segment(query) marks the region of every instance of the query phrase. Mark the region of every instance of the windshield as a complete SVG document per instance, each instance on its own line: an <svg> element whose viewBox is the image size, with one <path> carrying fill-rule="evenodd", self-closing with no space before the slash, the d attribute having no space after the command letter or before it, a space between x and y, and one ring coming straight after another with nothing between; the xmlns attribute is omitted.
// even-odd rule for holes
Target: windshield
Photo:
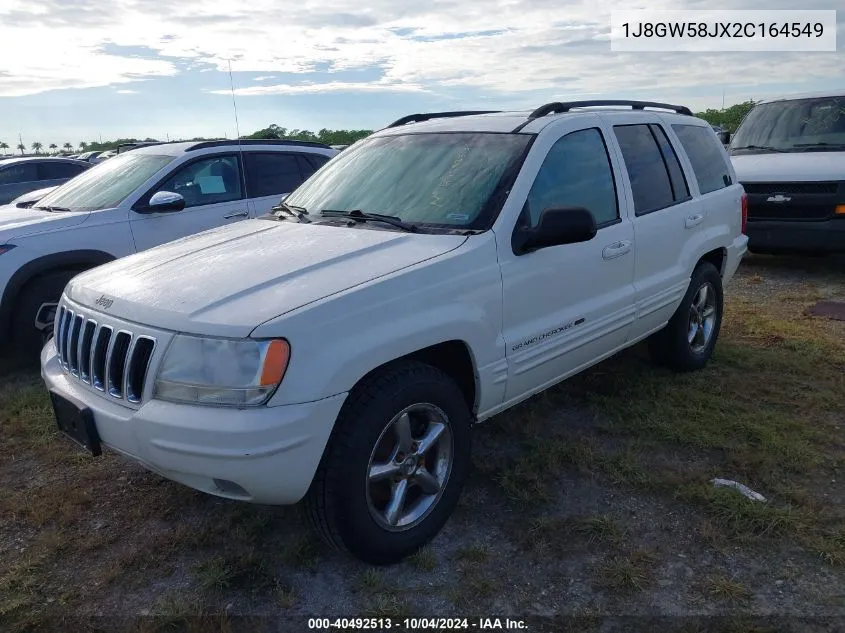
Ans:
<svg viewBox="0 0 845 633"><path fill-rule="evenodd" d="M409 223L457 228L484 228L497 213L502 202L496 194L514 177L532 137L528 135L491 133L424 133L372 138L359 143L336 156L285 200L286 205L305 209L312 219L323 210L375 213L394 216Z"/></svg>
<svg viewBox="0 0 845 633"><path fill-rule="evenodd" d="M174 160L174 156L166 156L129 153L109 159L85 171L50 193L37 203L37 207L54 207L68 209L72 211L90 211L115 207L119 205L141 185L167 164Z"/></svg>
<svg viewBox="0 0 845 633"><path fill-rule="evenodd" d="M845 97L825 97L817 98L782 101L758 105L748 114L736 132L731 142L732 152L748 146L756 146L755 151L766 151L757 148L770 148L782 151L801 151L845 148ZM749 152L755 149L743 150Z"/></svg>

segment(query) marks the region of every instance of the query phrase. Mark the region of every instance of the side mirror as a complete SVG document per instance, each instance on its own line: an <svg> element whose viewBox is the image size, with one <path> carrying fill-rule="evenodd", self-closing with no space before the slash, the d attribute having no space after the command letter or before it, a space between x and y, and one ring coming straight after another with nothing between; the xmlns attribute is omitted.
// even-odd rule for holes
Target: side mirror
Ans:
<svg viewBox="0 0 845 633"><path fill-rule="evenodd" d="M731 133L728 131L722 131L719 136L721 141L723 145L728 145L730 142L731 137Z"/></svg>
<svg viewBox="0 0 845 633"><path fill-rule="evenodd" d="M152 196L148 204L142 210L142 212L150 213L159 212L174 212L183 210L186 206L186 202L183 196L177 193L166 191L159 191Z"/></svg>
<svg viewBox="0 0 845 633"><path fill-rule="evenodd" d="M521 228L514 232L512 243L514 254L524 254L548 247L589 241L595 237L597 229L594 217L590 211L582 207L563 207L559 208L549 208L543 211L538 224L536 228Z"/></svg>

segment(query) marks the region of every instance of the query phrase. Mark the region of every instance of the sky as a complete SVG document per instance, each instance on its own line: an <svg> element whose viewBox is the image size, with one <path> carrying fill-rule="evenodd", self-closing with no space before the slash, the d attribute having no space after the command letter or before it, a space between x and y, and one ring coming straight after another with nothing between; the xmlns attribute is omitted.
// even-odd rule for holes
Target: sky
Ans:
<svg viewBox="0 0 845 633"><path fill-rule="evenodd" d="M680 103L697 110L783 94L845 87L845 9L839 0L651 0L647 2L591 0L368 0L179 0L0 0L0 142L58 144L122 137L146 138L233 137L275 124L290 129L377 129L406 114L423 111L531 108L549 101L585 98L628 98ZM613 53L610 46L610 11L622 9L796 9L839 9L837 51L810 53Z"/></svg>

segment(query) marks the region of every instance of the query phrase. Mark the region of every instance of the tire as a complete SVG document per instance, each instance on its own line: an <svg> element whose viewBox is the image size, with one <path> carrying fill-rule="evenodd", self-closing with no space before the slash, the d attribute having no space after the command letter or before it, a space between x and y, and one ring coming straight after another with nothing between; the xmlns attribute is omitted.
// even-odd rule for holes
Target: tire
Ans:
<svg viewBox="0 0 845 633"><path fill-rule="evenodd" d="M702 262L694 269L688 289L678 308L665 327L649 338L649 349L652 359L659 364L679 372L687 372L699 370L705 366L711 357L719 335L723 313L723 291L721 277L717 269L710 262ZM693 304L699 305L702 300L702 292L706 287L708 292L704 297L704 304L709 310L710 318L699 309L693 310ZM693 325L699 325L691 342L690 337Z"/></svg>
<svg viewBox="0 0 845 633"><path fill-rule="evenodd" d="M399 562L430 542L441 530L454 510L469 473L471 450L471 414L460 389L452 379L439 369L416 361L409 361L390 366L356 387L343 407L303 505L312 527L331 545L373 565L387 565ZM398 429L404 425L391 422L409 408L410 427L414 442L442 425L438 443L430 447L420 465L432 478L424 478L420 469L411 475L416 457L408 449L408 461L402 459ZM389 513L390 501L401 485L406 491L405 504L398 513ZM371 462L393 472L393 477L370 482ZM425 510L415 515L409 511L417 506ZM439 493L430 485L439 478Z"/></svg>
<svg viewBox="0 0 845 633"><path fill-rule="evenodd" d="M66 285L80 271L57 271L39 276L27 283L16 298L11 323L12 348L20 355L20 361L25 364L38 363L40 352L52 331L52 321L43 318L46 309L45 304L57 304ZM41 317L41 330L36 325L36 317Z"/></svg>

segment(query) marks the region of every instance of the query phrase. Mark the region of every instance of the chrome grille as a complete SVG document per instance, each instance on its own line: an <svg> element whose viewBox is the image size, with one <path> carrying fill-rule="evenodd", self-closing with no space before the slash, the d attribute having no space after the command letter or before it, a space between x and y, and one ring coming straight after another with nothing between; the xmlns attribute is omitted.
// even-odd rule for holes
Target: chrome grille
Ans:
<svg viewBox="0 0 845 633"><path fill-rule="evenodd" d="M135 334L127 329L117 329L62 306L59 311L55 324L55 341L60 363L67 372L79 380L112 397L136 404L141 402L149 367L156 341L153 337Z"/></svg>

